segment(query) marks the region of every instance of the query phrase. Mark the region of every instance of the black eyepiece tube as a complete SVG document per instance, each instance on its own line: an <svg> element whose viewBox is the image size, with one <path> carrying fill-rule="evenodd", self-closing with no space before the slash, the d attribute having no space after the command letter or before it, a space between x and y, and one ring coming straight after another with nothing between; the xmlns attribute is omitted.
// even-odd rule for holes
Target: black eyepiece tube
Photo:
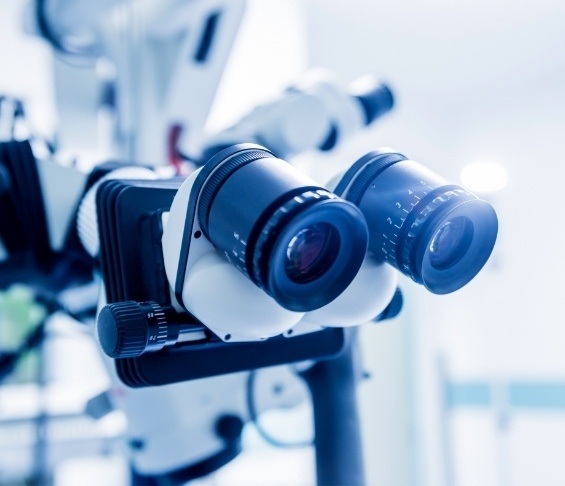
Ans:
<svg viewBox="0 0 565 486"><path fill-rule="evenodd" d="M210 163L222 160L203 186L198 216L204 234L227 259L284 307L290 310L305 312L322 307L341 294L357 274L366 253L368 235L365 220L358 208L318 185L292 166L261 147L248 144L240 144L224 150L217 154Z"/></svg>
<svg viewBox="0 0 565 486"><path fill-rule="evenodd" d="M357 161L346 173L336 188L336 193L357 205L365 216L369 230L369 251L374 257L384 260L435 294L446 294L459 289L475 277L489 258L496 240L498 228L497 216L492 206L460 186L447 184L444 180L425 167L388 148L369 153Z"/></svg>

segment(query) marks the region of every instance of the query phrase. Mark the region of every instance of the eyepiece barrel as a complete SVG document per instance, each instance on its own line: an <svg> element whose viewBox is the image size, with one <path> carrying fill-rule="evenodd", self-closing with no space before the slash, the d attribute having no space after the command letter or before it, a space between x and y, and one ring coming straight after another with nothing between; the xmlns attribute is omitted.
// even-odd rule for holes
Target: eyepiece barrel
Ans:
<svg viewBox="0 0 565 486"><path fill-rule="evenodd" d="M365 255L368 239L366 223L358 208L320 186L283 160L276 158L269 152L260 148L252 149L235 146L221 152L214 157L214 164L219 158L224 160L211 175L203 187L198 217L204 234L227 259L281 305L290 310L304 312L321 307L337 297L349 284L358 272Z"/></svg>
<svg viewBox="0 0 565 486"><path fill-rule="evenodd" d="M369 252L375 257L389 263L435 294L450 293L462 287L474 278L489 258L496 240L498 225L496 214L492 206L460 186L447 184L444 180L420 164L390 150L371 152L359 160L346 172L335 192L357 205L365 216L369 230Z"/></svg>

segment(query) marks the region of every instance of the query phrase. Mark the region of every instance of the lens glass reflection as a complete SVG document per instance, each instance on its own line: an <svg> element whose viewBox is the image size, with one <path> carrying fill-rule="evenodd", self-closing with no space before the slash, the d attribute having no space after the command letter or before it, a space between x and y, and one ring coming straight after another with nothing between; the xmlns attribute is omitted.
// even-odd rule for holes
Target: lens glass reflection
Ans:
<svg viewBox="0 0 565 486"><path fill-rule="evenodd" d="M444 223L435 234L430 245L430 264L437 270L444 270L450 268L461 260L468 250L473 240L474 228L472 222L467 217L459 216Z"/></svg>
<svg viewBox="0 0 565 486"><path fill-rule="evenodd" d="M329 223L317 223L301 230L293 237L288 245L286 253L285 270L289 278L296 283L305 283L314 280L324 274L333 263L339 251L339 236L335 229Z"/></svg>

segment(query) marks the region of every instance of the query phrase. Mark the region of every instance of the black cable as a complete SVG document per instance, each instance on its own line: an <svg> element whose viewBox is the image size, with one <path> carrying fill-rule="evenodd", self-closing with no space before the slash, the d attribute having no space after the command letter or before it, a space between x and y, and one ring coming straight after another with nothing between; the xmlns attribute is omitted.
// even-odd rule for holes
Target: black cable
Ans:
<svg viewBox="0 0 565 486"><path fill-rule="evenodd" d="M253 370L249 374L246 386L246 402L250 419L260 436L270 445L280 448L297 448L306 447L314 445L314 439L310 440L291 442L284 441L274 437L263 428L259 422L258 415L256 407L254 394L255 390L255 379L257 371Z"/></svg>

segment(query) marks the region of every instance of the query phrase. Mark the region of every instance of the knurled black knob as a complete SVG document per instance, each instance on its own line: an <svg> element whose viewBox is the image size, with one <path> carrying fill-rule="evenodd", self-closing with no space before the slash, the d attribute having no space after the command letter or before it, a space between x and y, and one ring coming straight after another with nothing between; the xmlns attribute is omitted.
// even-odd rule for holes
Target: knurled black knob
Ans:
<svg viewBox="0 0 565 486"><path fill-rule="evenodd" d="M127 301L107 305L100 311L97 322L97 331L100 344L104 352L112 358L130 358L139 356L149 349L154 350L161 349L167 342L167 323L164 310L157 304L153 302L143 302Z"/></svg>

